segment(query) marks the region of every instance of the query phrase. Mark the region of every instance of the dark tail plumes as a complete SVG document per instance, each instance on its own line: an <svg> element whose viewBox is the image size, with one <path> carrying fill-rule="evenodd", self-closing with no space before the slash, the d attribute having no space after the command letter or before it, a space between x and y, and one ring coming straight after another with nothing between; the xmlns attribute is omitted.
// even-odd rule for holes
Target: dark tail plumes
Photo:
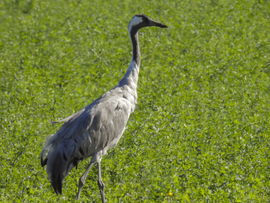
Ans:
<svg viewBox="0 0 270 203"><path fill-rule="evenodd" d="M46 171L47 171L48 178L52 185L56 194L62 194L62 189L63 179L67 176L69 172L74 166L74 158L75 143L73 140L67 139L60 143L51 143L45 147L41 153L41 164L42 166L47 165Z"/></svg>

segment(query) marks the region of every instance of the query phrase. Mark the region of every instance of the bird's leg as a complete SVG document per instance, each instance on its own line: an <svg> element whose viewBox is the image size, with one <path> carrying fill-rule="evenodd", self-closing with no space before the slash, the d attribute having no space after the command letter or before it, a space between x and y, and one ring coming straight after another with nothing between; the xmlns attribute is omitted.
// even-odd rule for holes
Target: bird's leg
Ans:
<svg viewBox="0 0 270 203"><path fill-rule="evenodd" d="M79 184L77 196L77 200L79 200L82 188L85 182L87 176L91 168L95 163L97 161L93 161L91 158L91 161L89 165L88 165L86 170L79 180Z"/></svg>
<svg viewBox="0 0 270 203"><path fill-rule="evenodd" d="M98 182L97 180L99 188L102 201L102 203L105 203L105 198L104 189L105 185L102 180L101 177L101 162L100 162L101 160L97 162L98 170Z"/></svg>

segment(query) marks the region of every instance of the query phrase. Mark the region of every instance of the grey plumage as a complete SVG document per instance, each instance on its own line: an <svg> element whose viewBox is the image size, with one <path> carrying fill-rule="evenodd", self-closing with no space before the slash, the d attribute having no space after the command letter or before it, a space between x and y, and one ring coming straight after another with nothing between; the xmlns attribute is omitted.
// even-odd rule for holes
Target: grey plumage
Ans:
<svg viewBox="0 0 270 203"><path fill-rule="evenodd" d="M138 30L143 27L151 26L164 27L168 26L155 22L145 15L140 14L133 17L129 24L129 32L133 48L133 57L125 75L115 87L78 112L62 120L55 122L64 122L61 128L55 134L48 138L44 148L41 153L40 157L42 166L47 165L47 172L48 178L57 194L62 193L62 186L63 180L68 174L73 167L77 166L80 161L92 156L91 161L86 170L79 181L79 187L77 199L79 199L82 187L84 185L86 177L91 167L97 162L98 166L98 184L102 200L105 203L104 186L101 177L101 169L100 164L102 156L106 154L108 149L116 146L124 131L130 114L134 111L137 100L137 94L136 90L137 86L140 63L140 53L138 39Z"/></svg>

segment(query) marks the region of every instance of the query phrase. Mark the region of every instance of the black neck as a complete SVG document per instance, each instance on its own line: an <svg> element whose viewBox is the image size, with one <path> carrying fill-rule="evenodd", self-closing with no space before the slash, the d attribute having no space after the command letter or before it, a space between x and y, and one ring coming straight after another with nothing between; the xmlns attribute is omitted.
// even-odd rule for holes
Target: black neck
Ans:
<svg viewBox="0 0 270 203"><path fill-rule="evenodd" d="M132 41L133 52L133 56L132 60L134 60L137 65L140 66L140 56L141 58L140 53L139 43L138 36L138 29L134 28L133 28L130 33L131 43Z"/></svg>

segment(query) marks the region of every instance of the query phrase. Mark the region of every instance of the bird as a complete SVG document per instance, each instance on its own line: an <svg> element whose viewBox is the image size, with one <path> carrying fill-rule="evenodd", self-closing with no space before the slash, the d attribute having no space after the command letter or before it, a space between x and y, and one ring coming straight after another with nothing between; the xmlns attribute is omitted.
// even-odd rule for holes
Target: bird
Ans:
<svg viewBox="0 0 270 203"><path fill-rule="evenodd" d="M91 157L90 162L82 176L80 177L76 199L80 198L81 192L87 176L92 166L97 162L98 176L98 181L97 181L102 202L105 202L104 184L101 175L101 158L105 155L109 149L115 147L123 134L130 114L134 112L137 101L137 85L141 58L138 37L138 32L141 28L153 26L167 29L166 25L155 21L145 14L136 14L130 21L128 25L128 30L132 45L132 58L125 74L116 86L73 115L61 120L50 122L52 123L65 122L55 134L49 136L40 155L41 166L44 167L46 164L46 170L48 178L56 194L62 194L62 187L64 178L68 175L72 168L77 167L80 161Z"/></svg>

